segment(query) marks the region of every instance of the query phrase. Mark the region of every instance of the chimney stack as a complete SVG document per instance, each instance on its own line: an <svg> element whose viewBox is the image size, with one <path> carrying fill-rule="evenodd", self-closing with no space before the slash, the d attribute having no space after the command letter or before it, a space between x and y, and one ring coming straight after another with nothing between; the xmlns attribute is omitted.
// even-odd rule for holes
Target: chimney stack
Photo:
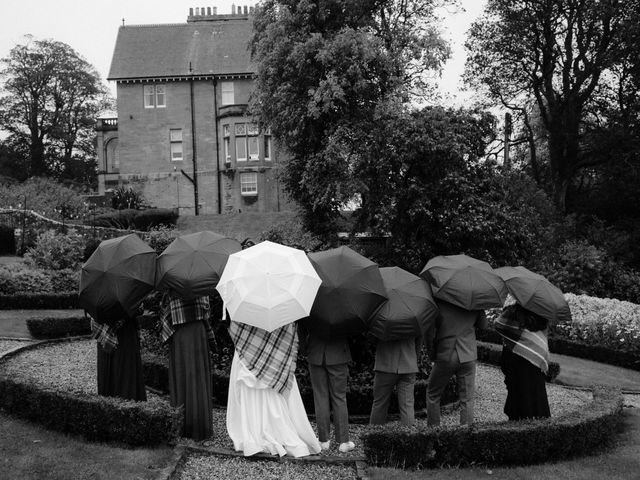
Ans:
<svg viewBox="0 0 640 480"><path fill-rule="evenodd" d="M244 15L248 15L248 6L245 5L244 8Z"/></svg>
<svg viewBox="0 0 640 480"><path fill-rule="evenodd" d="M231 14L234 15L236 14L236 9L235 4L232 4L231 9Z"/></svg>
<svg viewBox="0 0 640 480"><path fill-rule="evenodd" d="M190 9L189 7L189 15L191 18L194 14L194 10L192 6Z"/></svg>
<svg viewBox="0 0 640 480"><path fill-rule="evenodd" d="M215 5L213 8L212 6L212 11L213 15L217 15L217 8Z"/></svg>

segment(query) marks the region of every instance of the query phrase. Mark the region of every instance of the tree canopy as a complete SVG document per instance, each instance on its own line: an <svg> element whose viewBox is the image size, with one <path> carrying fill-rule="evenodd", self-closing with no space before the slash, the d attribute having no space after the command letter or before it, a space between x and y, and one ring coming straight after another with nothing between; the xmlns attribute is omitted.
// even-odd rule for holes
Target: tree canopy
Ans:
<svg viewBox="0 0 640 480"><path fill-rule="evenodd" d="M489 0L483 17L472 25L467 43L468 54L466 78L470 84L485 87L491 97L507 105L514 104L538 115L545 130L556 203L564 210L566 193L572 179L582 170L602 162L602 156L593 155L584 141L597 90L623 59L626 31L638 22L638 1L598 0Z"/></svg>
<svg viewBox="0 0 640 480"><path fill-rule="evenodd" d="M75 162L93 160L94 152L92 128L97 114L105 107L107 100L106 91L95 68L68 45L55 40L37 40L27 36L24 43L14 47L6 58L0 59L0 77L3 81L0 102L0 128L10 133L10 143L28 158L27 171L29 176L51 175L64 178L66 170L73 170Z"/></svg>
<svg viewBox="0 0 640 480"><path fill-rule="evenodd" d="M438 2L431 0L268 0L258 9L254 22L255 33L252 42L252 55L257 64L256 88L251 108L264 126L268 127L290 155L282 177L286 189L305 210L307 223L313 226L326 225L344 205L366 189L362 179L356 176L358 152L364 146L358 137L369 129L380 108L387 109L389 104L399 109L417 92L424 92L425 72L438 70L450 51L438 32L434 10Z"/></svg>

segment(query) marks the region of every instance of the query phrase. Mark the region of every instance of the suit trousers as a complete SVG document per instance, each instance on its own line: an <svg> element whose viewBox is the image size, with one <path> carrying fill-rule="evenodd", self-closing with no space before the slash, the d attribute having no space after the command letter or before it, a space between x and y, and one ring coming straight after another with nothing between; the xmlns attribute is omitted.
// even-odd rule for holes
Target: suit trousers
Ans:
<svg viewBox="0 0 640 480"><path fill-rule="evenodd" d="M346 397L348 373L348 363L333 365L308 365L314 401L315 412L319 441L324 442L329 441L330 437L331 415L333 409L333 421L335 438L338 443L344 443L349 441L349 423Z"/></svg>
<svg viewBox="0 0 640 480"><path fill-rule="evenodd" d="M412 373L401 374L375 371L373 387L373 403L370 418L370 424L383 424L386 422L388 410L390 404L393 388L397 387L398 404L400 416L400 422L405 425L413 425L415 421L414 404L414 389L416 374Z"/></svg>
<svg viewBox="0 0 640 480"><path fill-rule="evenodd" d="M427 418L428 425L432 426L436 426L440 425L440 403L441 397L451 376L455 374L458 388L460 408L460 425L472 424L474 417L474 404L476 364L475 360L461 363L457 353L454 349L450 361L436 361L434 364L428 380L426 400Z"/></svg>

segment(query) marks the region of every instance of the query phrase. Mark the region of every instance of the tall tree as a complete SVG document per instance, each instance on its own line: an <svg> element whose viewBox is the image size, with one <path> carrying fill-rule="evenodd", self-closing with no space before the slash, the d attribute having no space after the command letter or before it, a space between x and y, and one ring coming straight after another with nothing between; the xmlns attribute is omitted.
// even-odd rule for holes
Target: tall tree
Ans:
<svg viewBox="0 0 640 480"><path fill-rule="evenodd" d="M257 81L251 108L264 126L269 127L288 152L289 158L282 176L285 187L294 199L305 208L307 224L316 228L330 221L344 204L366 189L362 179L356 175L357 167L354 162L361 147L360 134L367 131L381 105L392 103L401 108L416 92L423 92L425 72L439 69L449 52L436 27L435 7L441 2L434 0L266 0L257 13L254 22L255 33L252 43L252 55L257 64Z"/></svg>
<svg viewBox="0 0 640 480"><path fill-rule="evenodd" d="M599 157L585 155L581 144L587 107L592 100L594 92L602 80L603 74L620 60L620 48L624 31L631 22L637 22L637 1L605 0L488 0L484 16L472 25L466 47L469 51L466 76L470 83L487 87L489 94L505 103L512 102L522 104L531 99L539 113L547 134L549 160L553 176L554 197L558 206L564 211L567 189L571 180L582 169L601 161Z"/></svg>
<svg viewBox="0 0 640 480"><path fill-rule="evenodd" d="M0 127L11 134L19 142L29 146L29 175L38 176L48 175L59 170L56 165L68 163L78 151L79 139L92 128L94 118L103 107L106 100L106 91L95 69L67 44L52 40L36 40L28 35L24 44L20 44L13 48L7 57L0 60L0 77L3 81L2 91L3 95L0 99Z"/></svg>

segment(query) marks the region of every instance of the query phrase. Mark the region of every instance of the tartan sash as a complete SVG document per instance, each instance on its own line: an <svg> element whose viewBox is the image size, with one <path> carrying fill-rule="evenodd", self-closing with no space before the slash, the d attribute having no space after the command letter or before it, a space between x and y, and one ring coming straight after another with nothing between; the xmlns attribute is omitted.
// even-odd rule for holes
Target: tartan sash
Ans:
<svg viewBox="0 0 640 480"><path fill-rule="evenodd" d="M92 318L90 319L91 333L91 337L97 341L106 353L110 353L116 350L118 346L117 331L123 324L126 319L119 320L114 327L99 323Z"/></svg>
<svg viewBox="0 0 640 480"><path fill-rule="evenodd" d="M160 320L162 329L161 334L162 342L166 343L176 330L176 326L182 324L194 321L201 321L204 323L208 340L214 340L214 334L209 321L210 308L209 299L207 296L198 297L192 300L184 300L178 297L172 297L167 294L162 297L161 305Z"/></svg>
<svg viewBox="0 0 640 480"><path fill-rule="evenodd" d="M549 355L547 335L547 331L543 330L534 332L520 327L518 323L514 320L500 316L495 323L495 327L498 333L502 336L504 344L504 348L522 357L542 370L545 374L548 373L548 363Z"/></svg>
<svg viewBox="0 0 640 480"><path fill-rule="evenodd" d="M236 351L247 367L257 378L279 393L283 393L291 389L295 370L298 350L298 339L295 323L290 323L271 332L252 326L231 321L229 327L230 336L234 342Z"/></svg>

